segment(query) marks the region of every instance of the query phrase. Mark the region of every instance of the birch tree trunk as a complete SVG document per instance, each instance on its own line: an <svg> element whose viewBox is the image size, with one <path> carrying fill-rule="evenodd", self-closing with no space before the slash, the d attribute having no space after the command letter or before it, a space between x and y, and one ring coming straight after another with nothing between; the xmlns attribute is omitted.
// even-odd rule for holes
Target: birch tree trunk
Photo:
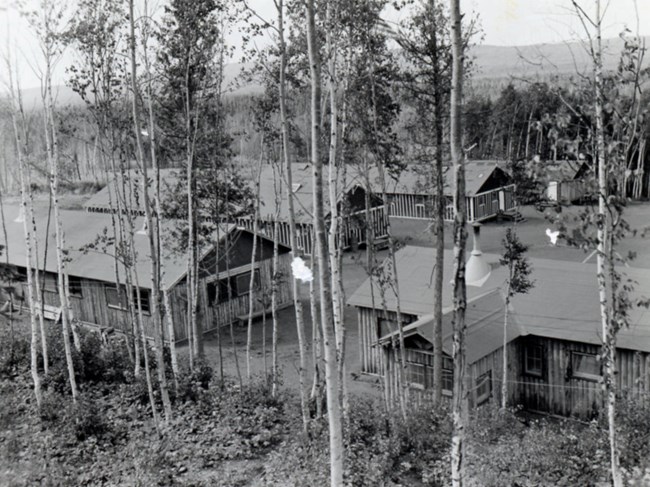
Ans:
<svg viewBox="0 0 650 487"><path fill-rule="evenodd" d="M511 275L507 286L504 310L503 342L502 382L501 399L501 407L504 411L507 407L508 391L508 373L507 338L507 333L510 299L510 283L512 279L512 275Z"/></svg>
<svg viewBox="0 0 650 487"><path fill-rule="evenodd" d="M321 322L323 337L330 447L330 483L332 487L339 487L343 485L343 441L337 356L332 305L332 287L330 269L328 258L328 245L325 228L322 165L319 153L320 133L320 96L321 88L319 50L316 33L314 0L307 0L305 7L311 86L311 159L314 184L314 227L318 259L321 311Z"/></svg>
<svg viewBox="0 0 650 487"><path fill-rule="evenodd" d="M253 220L253 239L251 259L251 273L250 275L248 301L249 307L247 329L246 359L247 369L247 380L251 382L251 355L252 339L253 319L255 299L255 291L254 287L255 281L255 268L257 253L259 225L258 221L260 217L260 181L262 169L264 136L262 136L261 148L262 146L255 178L255 206ZM264 313L264 302L262 302L263 311Z"/></svg>
<svg viewBox="0 0 650 487"><path fill-rule="evenodd" d="M461 27L461 19L460 0L451 0L450 15L452 31L452 72L450 118L451 155L454 166L455 184L454 205L455 209L454 232L454 282L453 354L454 374L454 381L452 405L452 419L453 425L451 447L451 474L452 486L460 487L464 484L465 470L464 464L465 442L465 430L467 423L468 408L467 403L465 332L466 288L465 276L466 212L464 155L462 145L462 99L464 51Z"/></svg>
<svg viewBox="0 0 650 487"><path fill-rule="evenodd" d="M133 0L129 0L129 6L131 79L132 99L132 112L137 151L137 159L143 173L142 184L142 200L144 208L146 225L146 236L148 240L151 268L151 279L152 283L150 301L151 313L153 320L154 336L158 378L165 419L168 421L172 419L172 413L165 368L162 331L162 324L160 308L161 291L160 282L160 266L158 246L159 238L159 229L158 220L152 216L148 186L148 174L142 139L140 110L138 100L136 61L134 8ZM140 285L136 282L137 304L141 313ZM143 346L146 351L146 342L143 337Z"/></svg>
<svg viewBox="0 0 650 487"><path fill-rule="evenodd" d="M70 335L72 331L77 351L80 347L77 334L72 330L70 325L71 313L69 302L69 295L66 283L66 263L64 237L58 201L58 178L59 166L58 141L53 111L53 100L51 84L51 65L53 54L50 36L54 35L50 29L48 13L44 12L44 23L46 38L43 43L46 67L44 82L45 132L46 151L50 173L50 188L54 215L57 263L57 284L60 301L64 348L73 402L77 403L78 393L70 343Z"/></svg>
<svg viewBox="0 0 650 487"><path fill-rule="evenodd" d="M27 279L27 287L28 303L30 318L30 367L34 390L37 406L40 410L42 403L42 393L40 376L38 370L38 336L36 320L36 315L33 284L32 264L33 260L32 252L33 246L33 236L28 224L27 213L27 194L28 188L26 182L26 170L23 155L22 143L18 126L16 112L20 109L16 106L17 102L13 84L13 71L8 58L7 62L9 74L9 83L12 108L11 114L19 168L20 180L21 206L23 217L23 228L25 240L25 244ZM13 313L13 302L10 302L10 313Z"/></svg>
<svg viewBox="0 0 650 487"><path fill-rule="evenodd" d="M433 276L434 285L433 356L433 398L435 404L439 404L442 398L442 367L443 363L442 316L443 273L444 269L444 220L446 205L444 194L443 161L443 113L442 82L440 70L440 62L438 50L438 35L436 21L435 0L430 0L430 8L433 28L431 33L433 48L433 75L436 86L434 86L434 134L436 147L434 173L435 231L435 241L436 257Z"/></svg>
<svg viewBox="0 0 650 487"><path fill-rule="evenodd" d="M610 464L613 487L622 487L623 483L620 467L616 426L615 354L615 332L612 320L614 301L608 302L608 290L613 286L614 276L610 274L608 283L607 268L607 257L612 249L612 225L611 216L607 208L609 168L605 144L604 121L603 108L604 102L602 72L601 7L600 0L596 0L596 8L594 25L596 29L596 45L593 51L594 55L595 102L594 107L596 122L596 144L598 163L598 192L597 253L597 273L603 341L602 347L603 369L603 392L606 400L610 451Z"/></svg>
<svg viewBox="0 0 650 487"><path fill-rule="evenodd" d="M287 199L289 214L290 236L290 243L292 259L303 255L298 246L292 176L292 168L289 147L289 130L286 105L286 49L284 27L284 0L277 0L276 5L278 13L278 33L280 49L279 97L282 143L283 156L286 174L287 188ZM304 314L298 281L291 276L296 325L298 338L299 356L299 383L303 424L303 432L307 433L309 421L309 413L305 388L305 378L307 359L304 324Z"/></svg>

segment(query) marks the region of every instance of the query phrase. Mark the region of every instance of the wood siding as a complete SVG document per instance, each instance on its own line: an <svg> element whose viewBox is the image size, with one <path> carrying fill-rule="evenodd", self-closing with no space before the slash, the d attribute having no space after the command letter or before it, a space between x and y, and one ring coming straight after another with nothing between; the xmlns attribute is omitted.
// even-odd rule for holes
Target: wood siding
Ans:
<svg viewBox="0 0 650 487"><path fill-rule="evenodd" d="M382 310L373 310L370 308L357 307L357 317L359 329L359 353L362 373L376 375L381 375L384 365L384 352L378 343L379 337L379 319L385 318L395 323L397 322L397 316L395 312L389 311L385 314ZM409 323L417 319L417 316L406 313L402 313L404 322ZM381 302L380 295L377 289L375 299L379 305Z"/></svg>
<svg viewBox="0 0 650 487"><path fill-rule="evenodd" d="M466 197L468 222L479 222L496 216L501 212L507 212L515 209L514 195L514 184ZM395 217L430 220L434 218L435 197L421 194L394 193L389 195L391 207L390 215ZM454 217L453 201L451 197L445 195L446 208L444 221L453 221Z"/></svg>
<svg viewBox="0 0 650 487"><path fill-rule="evenodd" d="M239 321L239 317L247 317L249 310L249 294L240 295L229 300L220 298L213 304L209 304L207 287L209 283L215 281L215 276L200 278L199 293L199 319L203 320L203 332L208 332ZM170 293L176 340L182 341L187 339L187 298L186 283L182 280ZM264 309L269 309L272 277L272 260L268 259L255 263L255 269L259 269L260 275L261 289L256 291L253 307L253 313L260 312ZM292 303L290 255L287 253L279 256L279 272L277 301L280 308ZM228 272L224 271L219 274L218 279L222 279L230 275L231 277L250 272L252 266L250 264L232 269Z"/></svg>
<svg viewBox="0 0 650 487"><path fill-rule="evenodd" d="M73 318L85 324L100 327L110 327L128 334L133 333L129 311L108 306L106 287L112 287L112 283L80 278L81 288L81 296L71 296L70 302ZM204 333L237 321L238 317L249 314L249 295L237 296L230 301L224 300L212 306L208 305L207 285L211 278L205 275L200 279L199 292L199 311L198 318L202 320ZM186 284L184 280L173 287L169 294L176 340L182 341L187 339L187 301ZM256 263L255 267L260 273L261 290L256 292L256 299L254 305L254 313L269 307L272 277L272 259L266 259ZM292 303L291 284L290 253L284 253L279 256L279 263L278 306L282 307ZM55 290L56 274L46 272L45 279L44 303L59 308L60 302L58 294ZM143 323L147 337L153 337L153 319L149 313L143 313ZM251 271L251 263L230 269L230 277ZM163 322L163 339L168 340L167 322ZM224 278L229 273L221 272L218 278ZM260 297L263 292L267 295L263 303ZM27 297L25 282L22 292Z"/></svg>
<svg viewBox="0 0 650 487"><path fill-rule="evenodd" d="M366 212L362 210L353 213L346 217L340 219L343 242L343 248L347 249L359 244L365 244ZM313 250L312 246L314 238L313 227L312 223L297 223L298 247L305 255L311 255ZM387 236L387 217L383 206L378 206L370 209L370 220L373 226L375 238L381 238ZM278 242L286 246L290 246L290 223L282 220L278 225ZM258 233L270 239L274 239L274 220L258 220ZM235 223L253 232L253 220L249 217L236 219Z"/></svg>
<svg viewBox="0 0 650 487"><path fill-rule="evenodd" d="M531 336L519 338L508 345L508 394L510 406L521 406L527 410L563 416L570 416L586 419L594 418L601 410L603 397L599 380L577 377L572 369L572 353L583 353L597 356L600 352L600 346ZM618 349L617 354L617 370L616 383L619 396L645 401L650 400L650 353ZM491 387L490 400L500 401L503 361L501 348L468 365L471 386L470 393L470 405L477 406L477 379L486 373L491 372ZM398 371L398 359L392 347L387 344L380 353L374 352L373 357L380 354L381 360L385 361L389 376L387 383L390 398L396 399ZM543 371L540 378L524 372L525 347L531 345L543 346ZM410 396L415 403L432 401L432 390L410 387ZM416 355L432 352L407 348L407 361L414 360Z"/></svg>
<svg viewBox="0 0 650 487"><path fill-rule="evenodd" d="M575 342L538 338L533 340L543 347L545 371L542 377L535 377L522 373L519 383L519 402L527 409L565 416L577 416L583 418L593 417L601 407L602 397L600 381L576 377L572 369L571 354L575 352L597 355L601 352L599 346ZM618 349L617 354L617 374L616 381L619 394L633 397L637 399L648 399L650 374L650 359L647 353ZM531 339L519 339L520 353Z"/></svg>
<svg viewBox="0 0 650 487"><path fill-rule="evenodd" d="M470 406L477 407L484 403L478 404L477 391L477 380L485 374L490 373L491 383L489 398L484 402L496 401L500 403L503 372L503 359L502 348L501 348L467 366L470 380L470 389L469 394ZM519 348L515 342L508 344L508 375L507 379L509 383L508 394L509 405L513 406L519 403L519 392L516 385L520 374L520 365ZM391 347L385 347L384 359L389 361L388 368L391 374L389 392L394 393L397 389L398 358ZM415 387L410 387L410 397L417 404L432 402L433 392L430 388L423 389ZM421 354L433 355L431 351L406 348L407 363L411 361L419 362L416 355ZM445 395L445 399L450 400L451 396ZM389 396L391 400L395 400L395 396Z"/></svg>

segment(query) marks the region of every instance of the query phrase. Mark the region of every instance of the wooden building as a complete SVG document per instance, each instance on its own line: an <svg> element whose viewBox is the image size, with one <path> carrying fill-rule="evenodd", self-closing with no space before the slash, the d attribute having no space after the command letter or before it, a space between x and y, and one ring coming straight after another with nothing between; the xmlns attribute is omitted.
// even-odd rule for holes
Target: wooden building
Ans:
<svg viewBox="0 0 650 487"><path fill-rule="evenodd" d="M560 203L568 204L580 201L586 197L589 190L589 176L592 172L590 166L587 161L583 160L574 161L566 160L543 163L543 167L541 171L545 178L546 186L546 196L549 201Z"/></svg>
<svg viewBox="0 0 650 487"><path fill-rule="evenodd" d="M503 213L514 213L516 210L514 198L514 186L508 173L495 161L467 161L465 166L467 215L468 222L479 222L493 218ZM430 219L434 217L435 199L432 195L432 165L409 165L395 177L387 177L387 191L390 202L390 215L401 218ZM446 205L445 221L453 221L454 217L453 199L454 189L453 167L445 167L444 178L444 197ZM376 168L371 173L371 179L374 191L380 193Z"/></svg>
<svg viewBox="0 0 650 487"><path fill-rule="evenodd" d="M387 236L387 218L382 200L376 193L370 196L371 206L367 218L365 200L366 195L364 182L351 167L344 180L342 174L338 177L336 195L340 229L343 249L364 243L366 239L366 225L372 225L375 239L381 240ZM273 239L274 223L277 217L278 225L279 242L289 246L290 229L287 186L284 180L284 174L272 165L264 165L260 180L260 198L259 231L268 237ZM311 164L295 163L292 167L292 189L298 236L298 245L301 251L311 255L314 236L313 225L313 181ZM328 168L324 166L324 200L326 219L330 221L330 197L328 189ZM239 218L236 223L249 229L253 228L253 217ZM281 190L280 198L276 198L276 193Z"/></svg>
<svg viewBox="0 0 650 487"><path fill-rule="evenodd" d="M348 178L339 177L336 196L342 242L345 249L365 242L367 221L372 222L375 239L384 239L387 235L387 218L382 200L376 195L370 196L371 206L368 220L365 208L365 191L363 183L351 170ZM284 174L274 165L264 164L260 179L260 212L258 220L258 232L270 239L274 239L274 223L277 217L278 225L278 241L284 245L290 245L290 232L287 185L284 181ZM84 209L89 212L110 213L117 211L117 194L127 194L127 201L123 201L122 206L128 207L130 212L137 215L144 215L142 203L142 175L130 170L125 176L119 175L111 179L106 187L91 197L84 205ZM311 165L295 163L292 169L294 206L296 214L296 223L298 234L298 245L301 251L311 255L314 235L313 228L313 186ZM161 191L162 195L171 191L178 178L178 169L161 170ZM252 231L254 226L252 215L235 219L232 223ZM326 166L325 171L325 205L326 217L329 222L329 192L327 183L328 175ZM254 190L254 177L250 177L251 190ZM276 193L280 194L276 209Z"/></svg>
<svg viewBox="0 0 650 487"><path fill-rule="evenodd" d="M117 262L114 256L114 245L104 243L113 239L114 234L111 215L76 211L60 211L68 259L67 269L73 319L82 324L97 327L108 327L130 333L132 325L127 307L124 280L124 266ZM248 231L231 224L222 226L211 242L205 245L201 252L198 303L199 307L198 315L206 332L239 320L246 319L248 315L251 271L255 273L256 298L253 312L257 315L269 309L272 280L273 243L262 236L258 243L256 259L252 266L252 251L253 235ZM162 286L170 300L176 341L187 340L186 255L175 252L162 245ZM47 225L47 208L35 209L37 229L39 275L44 279L44 301L50 317L58 316L60 303L56 284L57 274L54 228ZM148 241L145 232L138 230L135 235L134 245L137 257L133 267L137 274L145 328L148 336L152 337L151 298L152 283ZM26 278L26 254L23 224L19 218L19 207L5 206L4 211L8 243L6 254L9 266ZM277 282L279 306L283 307L292 304L290 258L289 249L281 244L279 248L280 278ZM135 228L143 229L144 218L136 217ZM169 234L171 222L164 222L163 234ZM23 283L19 295L26 296ZM165 325L165 339L169 339Z"/></svg>
<svg viewBox="0 0 650 487"><path fill-rule="evenodd" d="M602 400L600 354L601 337L598 292L594 265L531 258L535 287L527 294L517 296L512 300L506 339L508 362L508 396L510 406L520 405L529 410L567 416L592 417L600 408ZM499 268L497 255L479 255L487 265L488 275L468 286L467 329L466 341L471 404L478 405L493 399L499 401L503 374L503 333L505 268ZM404 328L408 382L414 397L424 401L431 396L433 369L432 267L435 260L435 249L406 246L396 254L402 309L405 313ZM369 279L350 297L348 304L357 307L362 373L386 375L390 394L397 389L398 346L395 316L396 300L392 290L385 290L387 314L378 306L372 307ZM630 310L630 327L620 330L617 344L618 394L650 399L650 314L644 307ZM453 379L452 345L453 291L451 284L443 290L443 395L451 396ZM650 271L627 268L622 271L635 281L639 297L650 287ZM453 273L451 251L445 254L445 282L449 282ZM374 295L379 295L376 285Z"/></svg>

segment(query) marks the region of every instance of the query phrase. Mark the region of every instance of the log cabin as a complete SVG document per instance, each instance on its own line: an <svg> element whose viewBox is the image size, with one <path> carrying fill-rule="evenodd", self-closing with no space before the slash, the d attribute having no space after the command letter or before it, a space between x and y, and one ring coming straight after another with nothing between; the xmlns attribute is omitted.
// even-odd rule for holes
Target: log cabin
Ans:
<svg viewBox="0 0 650 487"><path fill-rule="evenodd" d="M110 328L131 334L132 326L127 308L124 265L115 256L115 240L111 214L61 210L61 218L68 261L66 263L73 320L93 328ZM254 265L252 261L253 235L247 230L230 224L220 226L211 239L203 245L200 253L198 297L198 316L206 333L231 323L247 319L249 311L249 296L252 271L256 298L253 303L253 315L258 316L269 310L273 274L272 270L273 242L264 237L259 237ZM186 253L172 250L165 244L161 247L163 272L161 289L168 294L176 342L187 340L187 298L186 283L187 261ZM58 319L60 303L57 286L57 265L53 222L48 226L48 208L35 208L35 217L37 230L38 262L36 268L43 283L44 317ZM150 314L152 295L151 266L148 241L144 228L144 217L134 219L136 260L132 267L138 277L139 294L145 329L148 336L152 338L153 322ZM26 253L22 212L19 207L5 205L4 212L7 232L6 265L21 277L17 295L26 296ZM279 271L276 278L278 304L281 309L292 304L289 248L279 244ZM162 235L171 235L173 222L164 222ZM163 328L168 341L167 326ZM138 293L133 289L135 301Z"/></svg>
<svg viewBox="0 0 650 487"><path fill-rule="evenodd" d="M535 287L528 293L512 298L506 333L508 400L510 406L521 406L527 410L557 415L590 418L598 413L602 402L600 353L601 333L598 292L595 267L589 264L531 258ZM503 377L505 268L498 265L499 256L481 253L475 238L475 246L467 265L467 273L466 348L470 390L470 404L476 406L499 399ZM433 376L433 300L432 269L435 258L435 249L408 246L397 252L397 262L407 369L406 379L416 401L430 401ZM350 297L348 304L357 308L362 373L382 376L390 397L395 397L398 385L399 350L396 314L397 299L391 288L384 291L386 310L380 304L379 286L374 284L374 301L369 279ZM629 327L620 330L617 342L617 368L616 383L619 394L650 400L650 310L635 306L629 311ZM453 275L453 257L449 250L445 256L443 300L443 396L451 397L453 385L452 338L453 301L451 279ZM621 270L629 280L636 282L632 302L650 289L650 270L626 268Z"/></svg>
<svg viewBox="0 0 650 487"><path fill-rule="evenodd" d="M514 185L509 175L497 161L467 161L465 165L467 213L467 222L481 222L495 217L501 214L513 214L517 211L514 196ZM387 178L387 191L390 202L390 215L395 217L428 220L434 217L435 199L432 195L432 165L410 165L397 174ZM445 221L453 221L454 217L453 200L454 188L453 167L447 166L444 170L444 196L446 209L444 217ZM375 192L381 192L378 182L377 169L372 169L371 174L371 184Z"/></svg>

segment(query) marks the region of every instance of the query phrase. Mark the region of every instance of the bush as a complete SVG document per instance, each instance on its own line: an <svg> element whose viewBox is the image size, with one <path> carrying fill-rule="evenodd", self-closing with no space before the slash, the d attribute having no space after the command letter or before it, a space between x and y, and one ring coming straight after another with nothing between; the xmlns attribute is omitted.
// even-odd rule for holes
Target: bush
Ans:
<svg viewBox="0 0 650 487"><path fill-rule="evenodd" d="M213 374L213 370L205 360L198 360L194 365L194 369L184 368L181 372L179 379L179 387L176 399L182 401L189 401L196 402L205 395L205 392L209 389Z"/></svg>
<svg viewBox="0 0 650 487"><path fill-rule="evenodd" d="M27 337L17 333L13 333L7 329L0 339L0 378L12 378L22 371L27 370L30 366L30 343Z"/></svg>
<svg viewBox="0 0 650 487"><path fill-rule="evenodd" d="M75 437L78 441L84 441L91 437L100 439L110 431L110 427L105 415L100 410L95 400L88 397L83 396L78 399L76 404L70 402L65 413L66 424L72 425L73 432Z"/></svg>

